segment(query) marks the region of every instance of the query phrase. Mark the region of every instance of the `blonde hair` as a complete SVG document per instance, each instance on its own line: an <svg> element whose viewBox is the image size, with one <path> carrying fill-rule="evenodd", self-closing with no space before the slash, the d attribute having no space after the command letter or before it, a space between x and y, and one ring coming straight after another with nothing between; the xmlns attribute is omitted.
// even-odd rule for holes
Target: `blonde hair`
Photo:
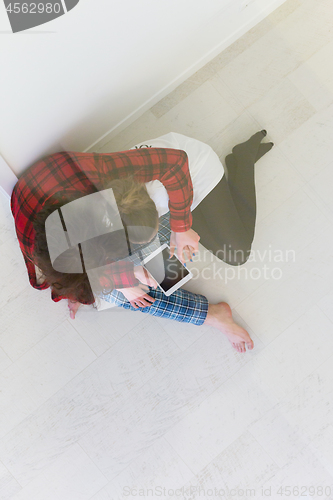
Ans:
<svg viewBox="0 0 333 500"><path fill-rule="evenodd" d="M93 304L95 300L88 278L87 273L62 273L55 270L51 262L45 232L45 221L50 214L70 201L80 198L75 192L70 194L63 192L54 195L46 201L42 209L36 216L33 225L35 231L34 246L34 263L41 269L44 278L54 292L85 304ZM147 243L156 231L156 227L158 223L158 213L154 202L150 197L144 184L138 182L131 178L112 180L103 189L112 188L116 199L120 215L124 223L131 227L131 236L135 237L135 226L138 226L138 239L142 238L142 225L147 229ZM107 255L110 253L110 248L107 246L97 249L97 252ZM115 248L115 254L117 254L117 248ZM101 286L101 292L105 286ZM114 246L117 247L117 241ZM133 243L137 242L133 239Z"/></svg>
<svg viewBox="0 0 333 500"><path fill-rule="evenodd" d="M137 182L133 177L114 180L107 184L107 188L112 188L117 204L120 215L124 224L131 227L130 240L134 243L141 243L141 240L149 241L156 232L158 224L158 214L155 203L150 197L144 183Z"/></svg>

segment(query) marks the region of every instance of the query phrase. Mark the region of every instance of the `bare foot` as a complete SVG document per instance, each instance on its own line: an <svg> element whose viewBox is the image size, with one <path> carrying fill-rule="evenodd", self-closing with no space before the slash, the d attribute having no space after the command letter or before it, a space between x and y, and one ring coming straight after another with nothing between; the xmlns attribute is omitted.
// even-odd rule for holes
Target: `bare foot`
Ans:
<svg viewBox="0 0 333 500"><path fill-rule="evenodd" d="M204 323L214 327L218 329L225 334L232 345L238 352L246 352L245 345L246 344L248 349L253 350L254 344L247 331L238 325L233 321L232 314L230 307L226 302L221 302L214 305L209 303L208 313Z"/></svg>

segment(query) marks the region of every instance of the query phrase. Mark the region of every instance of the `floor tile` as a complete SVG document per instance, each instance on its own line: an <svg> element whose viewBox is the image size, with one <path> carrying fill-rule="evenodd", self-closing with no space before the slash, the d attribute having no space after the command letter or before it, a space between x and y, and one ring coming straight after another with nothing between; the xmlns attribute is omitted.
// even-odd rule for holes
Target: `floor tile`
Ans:
<svg viewBox="0 0 333 500"><path fill-rule="evenodd" d="M302 496L312 498L317 496L326 500L330 500L332 491L332 477L328 472L323 463L317 459L310 446L305 448L299 453L295 459L287 464L278 471L267 481L262 486L262 488L268 498L286 498L290 496ZM325 494L325 489L328 494Z"/></svg>
<svg viewBox="0 0 333 500"><path fill-rule="evenodd" d="M283 467L295 461L299 453L309 448L314 440L314 449L323 450L320 446L315 447L316 440L331 423L332 415L331 387L333 374L331 369L332 357L330 357L320 366L310 374L289 393L285 398L262 417L249 426L249 430L265 450L279 466Z"/></svg>
<svg viewBox="0 0 333 500"><path fill-rule="evenodd" d="M3 390L0 397L1 405L4 410L1 414L1 437L9 432L25 418L87 366L97 358L77 333L66 321L65 322L49 334L7 368L0 377Z"/></svg>
<svg viewBox="0 0 333 500"><path fill-rule="evenodd" d="M323 297L319 300L317 304L318 306L331 321L333 324L333 293L329 293Z"/></svg>
<svg viewBox="0 0 333 500"><path fill-rule="evenodd" d="M190 325L114 308L98 312L90 306L82 306L74 320L69 319L66 300L56 304L50 300L50 290L40 291L31 288L15 232L8 200L0 196L0 386L0 496L6 500L57 499L107 500L125 497L123 487L146 488L162 487L182 490L178 498L185 500L215 496L219 499L266 497L281 499L299 495L297 488L307 486L306 496L331 500L333 493L320 487L333 487L332 424L333 345L332 340L333 307L332 220L333 93L331 0L286 0L282 5L129 126L106 135L92 150L103 153L128 149L139 143L175 130L208 143L223 161L233 147L261 129L269 130L264 142L275 142L275 147L256 164L257 222L250 260L236 269L213 256L202 246L190 267L195 276L184 288L205 295L210 302L228 301L235 321L248 331L256 347L251 351L237 353L223 334L213 327ZM175 495L166 493L164 498L175 499Z"/></svg>
<svg viewBox="0 0 333 500"><path fill-rule="evenodd" d="M230 105L226 96L222 96L210 82L206 82L157 121L156 128L157 136L170 131L177 132L200 140L204 142L214 135L219 130L224 128L237 117L237 113L234 108Z"/></svg>
<svg viewBox="0 0 333 500"><path fill-rule="evenodd" d="M1 462L0 464L0 483L1 495L3 500L8 500L21 490L21 486L9 472L6 468Z"/></svg>
<svg viewBox="0 0 333 500"><path fill-rule="evenodd" d="M228 380L208 397L195 409L167 432L165 438L196 475L206 464L210 462L245 431L248 425L260 416L258 409L248 404L248 396L241 388L236 386L232 380ZM197 450L202 450L198 454Z"/></svg>
<svg viewBox="0 0 333 500"><path fill-rule="evenodd" d="M286 138L310 118L316 114L316 110L297 88L287 79L283 79L271 89L258 101L247 108L249 112L258 122L266 124L264 129L268 129L273 143L278 144Z"/></svg>
<svg viewBox="0 0 333 500"><path fill-rule="evenodd" d="M34 392L26 386L36 378L37 368L22 388L22 377L17 376L6 391L10 393L4 403L11 398L11 414L6 414L6 420L1 427L4 437L0 445L0 458L23 486L34 479L36 471L33 464L38 464L38 469L52 464L55 456L60 455L89 431L98 429L102 421L109 423L122 409L131 395L135 396L138 390L147 382L157 377L160 372L171 363L179 351L175 344L162 329L157 329L153 319L149 318L144 328L137 327L124 338L84 369L76 370L76 375L66 385L63 374L61 389L52 396L51 389L34 387ZM49 399L36 410L36 398L39 397L38 403L42 402L40 392L48 390ZM16 393L18 401L16 407L12 404ZM66 366L58 355L58 362ZM53 384L60 384L56 379ZM80 360L76 360L77 366ZM25 409L26 415L22 415ZM10 431L16 425L15 429Z"/></svg>
<svg viewBox="0 0 333 500"><path fill-rule="evenodd" d="M106 499L120 500L129 496L139 496L148 498L150 496L165 496L164 493L174 491L178 489L193 476L192 472L165 439L161 438L154 443L125 469L103 488L103 493ZM101 491L95 498L103 498Z"/></svg>
<svg viewBox="0 0 333 500"><path fill-rule="evenodd" d="M330 106L318 112L311 118L304 123L287 138L278 145L287 158L301 175L305 180L309 181L321 170L327 166L332 162L333 147L331 137L332 139L333 105Z"/></svg>
<svg viewBox="0 0 333 500"><path fill-rule="evenodd" d="M33 498L37 500L43 500L47 498L50 500L57 500L61 498L65 500L71 500L76 499L89 500L93 494L97 492L107 483L106 479L78 445L73 445L67 452L63 454L49 467L43 470L42 474L25 486L22 490L12 497L15 500L30 500ZM61 481L58 480L61 476Z"/></svg>
<svg viewBox="0 0 333 500"><path fill-rule="evenodd" d="M185 494L179 498L186 499L186 493L191 493L193 500L197 500L204 497L214 496L219 499L246 498L253 498L261 494L261 486L263 482L273 476L279 469L273 460L265 452L249 432L246 431L236 439L220 454L183 487Z"/></svg>
<svg viewBox="0 0 333 500"><path fill-rule="evenodd" d="M330 263L329 250L331 246L331 233L325 232L318 236L320 243L316 239L303 250L296 253L295 263L292 259L281 267L282 274L280 279L276 271L273 275L273 280L268 281L237 306L237 310L243 318L252 318L250 323L257 335L266 345L279 335L297 319L311 306L330 291L329 277L333 274L333 269ZM254 310L256 314L250 314Z"/></svg>
<svg viewBox="0 0 333 500"><path fill-rule="evenodd" d="M287 80L291 81L302 93L310 104L318 111L322 110L331 105L333 100L333 72L331 62L333 55L333 43L329 42L287 76Z"/></svg>

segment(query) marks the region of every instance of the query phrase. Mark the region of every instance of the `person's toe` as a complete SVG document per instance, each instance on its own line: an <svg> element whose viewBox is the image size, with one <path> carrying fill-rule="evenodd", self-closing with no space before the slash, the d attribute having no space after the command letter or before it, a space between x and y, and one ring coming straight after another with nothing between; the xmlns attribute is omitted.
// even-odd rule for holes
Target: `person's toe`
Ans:
<svg viewBox="0 0 333 500"><path fill-rule="evenodd" d="M238 351L236 352L244 352L246 351L245 347L245 343L243 342L239 343L232 343L233 347Z"/></svg>
<svg viewBox="0 0 333 500"><path fill-rule="evenodd" d="M250 342L246 342L246 344L249 350L252 350L254 348L254 344L251 338Z"/></svg>

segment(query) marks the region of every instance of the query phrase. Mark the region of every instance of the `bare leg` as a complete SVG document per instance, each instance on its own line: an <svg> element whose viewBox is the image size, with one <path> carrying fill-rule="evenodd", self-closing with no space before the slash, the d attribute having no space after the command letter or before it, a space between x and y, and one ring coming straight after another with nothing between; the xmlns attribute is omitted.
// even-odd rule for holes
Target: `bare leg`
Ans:
<svg viewBox="0 0 333 500"><path fill-rule="evenodd" d="M231 310L229 305L225 302L221 302L214 305L209 303L207 317L203 324L215 327L227 336L228 339L234 348L239 352L246 352L245 345L246 344L249 350L253 350L254 344L247 331L238 325L233 320Z"/></svg>

